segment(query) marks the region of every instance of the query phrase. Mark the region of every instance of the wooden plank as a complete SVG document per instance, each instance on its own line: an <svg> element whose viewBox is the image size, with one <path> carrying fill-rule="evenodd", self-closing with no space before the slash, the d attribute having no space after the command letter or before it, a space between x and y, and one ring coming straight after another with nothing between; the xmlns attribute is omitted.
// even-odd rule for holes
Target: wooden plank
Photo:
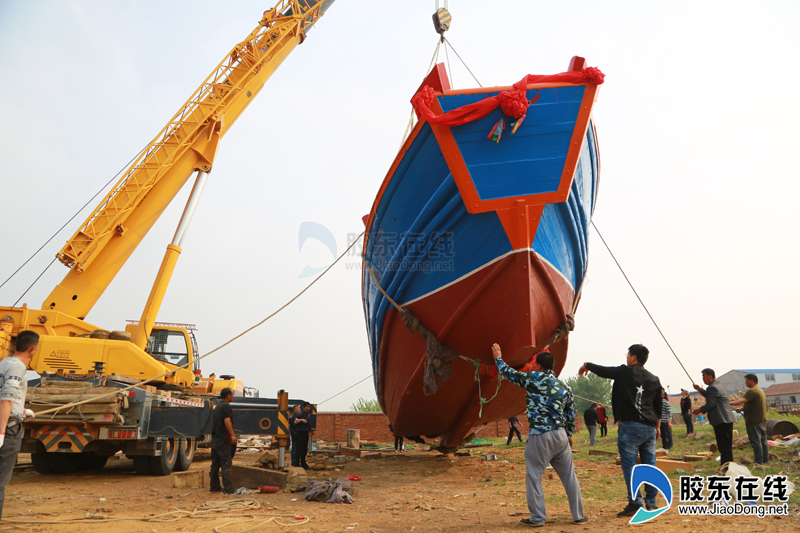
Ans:
<svg viewBox="0 0 800 533"><path fill-rule="evenodd" d="M363 450L351 448L343 447L340 450L339 454L359 458L361 458L365 452L361 452Z"/></svg>
<svg viewBox="0 0 800 533"><path fill-rule="evenodd" d="M177 472L173 473L173 486L176 488L204 488L204 481L206 474L205 470L195 470L193 471Z"/></svg>
<svg viewBox="0 0 800 533"><path fill-rule="evenodd" d="M683 461L690 462L694 462L699 461L706 460L709 458L703 455L697 455L685 454L683 457Z"/></svg>
<svg viewBox="0 0 800 533"><path fill-rule="evenodd" d="M656 459L656 467L665 472L669 472L674 471L679 469L683 469L690 472L692 471L692 467L690 463L682 461L665 459Z"/></svg>
<svg viewBox="0 0 800 533"><path fill-rule="evenodd" d="M107 413L117 413L120 411L121 405L115 402L113 403L90 403L77 406L73 406L59 411L58 414L75 414L82 413L86 414ZM45 404L46 405L34 404L28 407L37 413L58 407L57 405Z"/></svg>
<svg viewBox="0 0 800 533"><path fill-rule="evenodd" d="M282 489L286 487L288 476L287 472L269 470L247 466L233 464L231 470L231 480L234 487L244 487L250 489L256 489L261 486L276 486Z"/></svg>
<svg viewBox="0 0 800 533"><path fill-rule="evenodd" d="M614 456L618 455L618 452L614 451L608 451L596 449L592 449L588 452L590 456Z"/></svg>

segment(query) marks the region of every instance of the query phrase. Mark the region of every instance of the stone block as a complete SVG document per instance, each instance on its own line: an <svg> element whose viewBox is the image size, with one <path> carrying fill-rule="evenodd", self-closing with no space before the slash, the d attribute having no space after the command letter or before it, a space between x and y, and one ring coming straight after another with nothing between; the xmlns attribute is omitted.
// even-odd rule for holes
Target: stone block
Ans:
<svg viewBox="0 0 800 533"><path fill-rule="evenodd" d="M356 429L347 429L347 447L350 448L356 448L356 449L360 448L360 430Z"/></svg>
<svg viewBox="0 0 800 533"><path fill-rule="evenodd" d="M308 481L308 475L304 468L298 467L294 467L290 466L285 469L287 474L287 482L293 484L303 483Z"/></svg>

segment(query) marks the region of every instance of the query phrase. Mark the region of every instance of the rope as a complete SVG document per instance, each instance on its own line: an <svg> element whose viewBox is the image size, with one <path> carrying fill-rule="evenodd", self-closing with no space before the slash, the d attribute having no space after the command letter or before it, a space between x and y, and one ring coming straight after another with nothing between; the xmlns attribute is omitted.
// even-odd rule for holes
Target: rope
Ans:
<svg viewBox="0 0 800 533"><path fill-rule="evenodd" d="M0 289L9 281L48 244L84 209L106 188L137 158L147 147L146 145L113 177L93 196L58 230L29 258L0 285ZM24 297L24 293L20 298ZM43 271L39 278L44 273ZM35 282L38 281L39 277ZM45 270L46 271L49 265Z"/></svg>
<svg viewBox="0 0 800 533"><path fill-rule="evenodd" d="M338 258L317 277L311 282L306 287L277 310L253 326L240 333L221 345L193 361L186 363L160 375L120 389L116 389L112 392L90 398L82 401L69 403L62 406L37 413L37 416L53 412L56 413L66 408L91 402L135 388L174 373L176 369L184 368L220 350L246 334L260 326L279 313L295 301L326 274L348 253L364 234L363 231L344 251Z"/></svg>
<svg viewBox="0 0 800 533"><path fill-rule="evenodd" d="M321 402L318 402L317 405L318 406L324 403L349 390L370 378L374 376L371 374L368 376L351 386L332 396Z"/></svg>
<svg viewBox="0 0 800 533"><path fill-rule="evenodd" d="M625 279L628 284L661 336L687 376L694 385L695 383L691 376L672 347L664 334L651 314L629 279L624 270L619 263L594 222L593 220L591 223L603 243Z"/></svg>
<svg viewBox="0 0 800 533"><path fill-rule="evenodd" d="M474 74L469 68L466 63L461 57L449 41L445 37L444 40L450 47L454 52L465 67L475 80L478 85L482 88L483 86L478 80L476 76Z"/></svg>
<svg viewBox="0 0 800 533"><path fill-rule="evenodd" d="M214 528L214 533L222 533L220 529L232 524L253 521L260 517L268 518L252 528L238 532L244 533L255 529L265 524L273 521L278 525L284 527L303 525L309 522L310 518L287 514L255 513L246 511L258 510L262 506L254 499L237 499L212 502L207 502L193 511L184 510L172 507L167 512L152 516L130 517L113 517L100 513L87 513L82 517L71 518L62 520L43 520L39 519L31 520L13 519L5 518L3 522L19 524L60 524L103 521L104 522L127 521L160 522L175 522L185 518L202 519L216 519L220 517L220 513L225 513L224 518L239 517L250 519L227 522ZM279 521L280 518L294 519L292 522Z"/></svg>
<svg viewBox="0 0 800 533"><path fill-rule="evenodd" d="M408 123L401 142L400 146L398 150L402 149L402 147L406 140L414 124L414 119L415 115L413 106L412 106ZM438 40L430 63L423 80L429 75L438 56L439 48L442 42Z"/></svg>
<svg viewBox="0 0 800 533"><path fill-rule="evenodd" d="M475 380L478 384L479 408L479 418L483 417L482 416L482 411L483 405L488 403L495 399L495 398L499 392L500 386L503 379L501 375L498 375L497 386L495 393L492 397L488 399L484 399L482 396L481 387L480 368L482 363L478 360L472 360L467 358L463 356L459 356L473 363L476 367L475 372Z"/></svg>

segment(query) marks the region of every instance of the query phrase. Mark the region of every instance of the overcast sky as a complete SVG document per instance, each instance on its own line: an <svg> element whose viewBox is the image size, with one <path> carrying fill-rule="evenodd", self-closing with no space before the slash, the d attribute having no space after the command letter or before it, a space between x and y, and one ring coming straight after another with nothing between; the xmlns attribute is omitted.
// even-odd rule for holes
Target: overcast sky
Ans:
<svg viewBox="0 0 800 533"><path fill-rule="evenodd" d="M796 2L560 2L452 0L450 41L484 86L509 85L526 75L563 72L574 54L606 73L595 113L602 167L595 222L691 376L699 383L701 368L800 368L797 335L799 174L797 168L800 71L798 65L800 5ZM435 1L337 0L224 138L158 319L197 324L201 351L208 351L266 317L299 292L313 277L300 277L304 269L329 265L334 254L317 239L298 246L300 224L311 221L330 229L340 254L358 232L402 140L410 111L409 100L426 73L437 40L431 21ZM4 103L0 142L3 226L2 282L150 141L233 46L248 35L272 1L43 1L1 0L0 5L0 98ZM361 300L359 258L350 256L277 317L202 363L203 372L232 373L270 398L283 388L293 397L320 402L372 374ZM563 376L573 376L582 362L622 365L628 345L641 342L651 348L649 367L673 393L691 384L592 230L589 271ZM191 179L86 319L104 329L124 329L126 319L138 319L189 192ZM0 305L13 305L90 212L87 208L0 292ZM68 271L57 262L22 300L36 309ZM359 398L376 398L368 380L320 406L320 410L346 410ZM476 84L450 51L453 87L466 88Z"/></svg>

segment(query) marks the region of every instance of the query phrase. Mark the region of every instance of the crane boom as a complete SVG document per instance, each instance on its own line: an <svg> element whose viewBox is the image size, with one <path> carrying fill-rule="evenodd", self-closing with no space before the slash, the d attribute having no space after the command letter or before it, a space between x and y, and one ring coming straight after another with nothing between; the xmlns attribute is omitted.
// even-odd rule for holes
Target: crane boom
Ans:
<svg viewBox="0 0 800 533"><path fill-rule="evenodd" d="M319 19L333 0L281 0L275 7L265 12L257 27L224 58L136 160L56 256L61 262L70 267L70 271L43 303L42 309L56 310L83 320L155 222L174 198L194 171L208 172L214 164L219 141L262 88L267 80L294 48L304 40L306 31Z"/></svg>

